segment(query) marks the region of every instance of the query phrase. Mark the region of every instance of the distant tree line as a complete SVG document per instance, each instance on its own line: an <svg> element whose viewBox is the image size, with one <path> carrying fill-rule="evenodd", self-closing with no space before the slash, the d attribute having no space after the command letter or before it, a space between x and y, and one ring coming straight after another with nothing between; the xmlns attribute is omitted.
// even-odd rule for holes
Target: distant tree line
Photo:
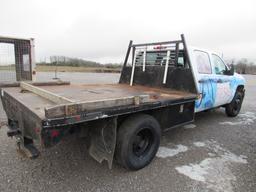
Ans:
<svg viewBox="0 0 256 192"><path fill-rule="evenodd" d="M115 68L121 68L121 64L113 63L106 64L102 64L98 62L90 61L78 58L74 58L63 56L51 56L50 58L50 62L41 62L37 63L37 65L41 65L58 66L63 66L80 67L98 67Z"/></svg>
<svg viewBox="0 0 256 192"><path fill-rule="evenodd" d="M256 64L254 62L250 62L246 59L241 59L237 61L233 60L231 62L227 62L230 64L234 64L235 68L235 70L237 73L244 74L255 74L256 76Z"/></svg>

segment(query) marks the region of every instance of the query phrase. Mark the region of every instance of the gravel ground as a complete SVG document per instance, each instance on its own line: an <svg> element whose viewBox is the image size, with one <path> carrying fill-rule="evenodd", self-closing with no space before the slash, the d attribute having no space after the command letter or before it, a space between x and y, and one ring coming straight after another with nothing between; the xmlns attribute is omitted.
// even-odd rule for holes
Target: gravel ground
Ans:
<svg viewBox="0 0 256 192"><path fill-rule="evenodd" d="M197 114L195 118L195 123L182 127L174 129L165 134L162 138L161 146L154 161L144 169L134 172L127 171L115 164L112 170L109 170L106 163L100 164L93 160L88 154L85 141L74 137L65 140L60 144L50 149L43 151L40 157L35 160L30 160L16 153L15 140L11 139L6 136L6 127L0 128L0 191L178 191L176 192L186 191L190 192L197 191L204 191L215 192L226 191L228 192L255 191L256 187L256 109L255 95L256 91L256 76L246 76L247 81L246 94L242 110L239 116L235 118L230 118L226 117L223 109L218 109L213 111ZM59 75L65 80L70 80L78 82L96 83L103 82L117 82L118 78L118 74L108 74L64 73ZM53 77L53 74L39 73L38 80L42 80ZM0 106L0 119L5 118Z"/></svg>

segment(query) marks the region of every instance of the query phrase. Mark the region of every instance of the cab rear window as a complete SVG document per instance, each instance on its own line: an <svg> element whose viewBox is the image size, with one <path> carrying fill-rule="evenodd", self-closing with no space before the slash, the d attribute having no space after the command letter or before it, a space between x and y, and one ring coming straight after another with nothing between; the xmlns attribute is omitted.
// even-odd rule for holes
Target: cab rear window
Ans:
<svg viewBox="0 0 256 192"><path fill-rule="evenodd" d="M146 65L160 65L164 64L167 58L167 51L158 51L156 52L146 52ZM136 65L142 65L143 63L144 56L144 52L139 52L136 56Z"/></svg>
<svg viewBox="0 0 256 192"><path fill-rule="evenodd" d="M167 51L147 51L146 54L146 60L145 64L148 65L165 65L167 60L168 60L169 65L175 65L175 52L173 51L171 51L168 58L167 54L168 56ZM142 52L137 53L135 62L136 66L144 65L143 64L144 56L145 52L142 51ZM177 62L176 64L179 66L184 66L184 59L182 51L181 53L180 51Z"/></svg>

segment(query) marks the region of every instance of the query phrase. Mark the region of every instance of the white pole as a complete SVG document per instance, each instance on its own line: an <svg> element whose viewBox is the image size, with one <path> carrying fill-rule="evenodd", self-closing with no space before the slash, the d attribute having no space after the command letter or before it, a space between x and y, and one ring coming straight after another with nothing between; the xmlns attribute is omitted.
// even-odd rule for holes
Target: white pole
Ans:
<svg viewBox="0 0 256 192"><path fill-rule="evenodd" d="M136 55L136 51L134 51L134 59L132 63L132 70L130 82L130 86L134 85L133 84L134 73L135 67Z"/></svg>
<svg viewBox="0 0 256 192"><path fill-rule="evenodd" d="M143 54L143 72L145 72L146 58L146 53L147 47L146 47Z"/></svg>
<svg viewBox="0 0 256 192"><path fill-rule="evenodd" d="M170 50L167 51L167 56L165 68L163 82L163 84L166 84L167 75L168 71L169 60L170 56Z"/></svg>

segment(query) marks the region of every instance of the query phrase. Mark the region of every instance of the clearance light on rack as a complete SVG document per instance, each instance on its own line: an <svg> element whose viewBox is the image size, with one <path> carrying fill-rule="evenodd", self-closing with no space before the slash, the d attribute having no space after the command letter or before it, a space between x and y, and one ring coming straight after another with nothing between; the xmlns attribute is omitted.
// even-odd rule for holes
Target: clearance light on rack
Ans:
<svg viewBox="0 0 256 192"><path fill-rule="evenodd" d="M156 50L167 49L167 46L163 46L159 45L152 48Z"/></svg>

